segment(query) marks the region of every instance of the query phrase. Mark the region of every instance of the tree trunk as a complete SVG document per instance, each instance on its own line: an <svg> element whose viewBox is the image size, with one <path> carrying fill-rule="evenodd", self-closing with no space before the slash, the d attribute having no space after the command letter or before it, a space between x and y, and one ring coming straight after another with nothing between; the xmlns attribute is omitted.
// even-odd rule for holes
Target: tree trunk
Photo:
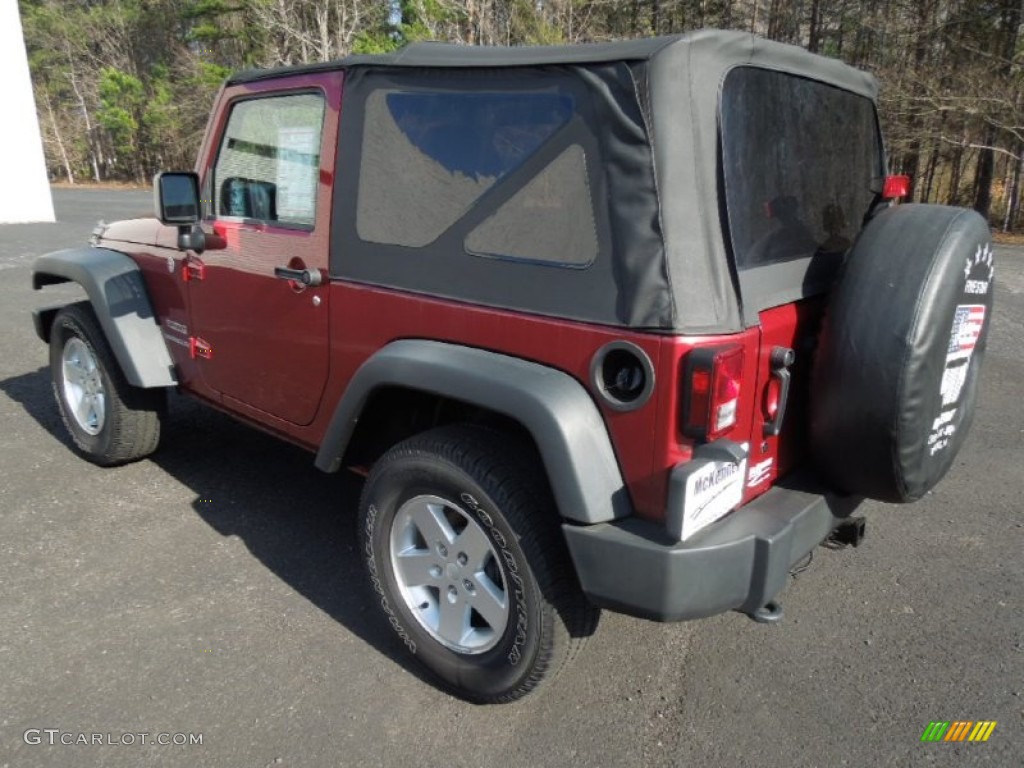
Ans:
<svg viewBox="0 0 1024 768"><path fill-rule="evenodd" d="M316 11L317 30L319 35L319 43L318 60L322 62L330 61L334 56L332 43L330 7L326 4Z"/></svg>
<svg viewBox="0 0 1024 768"><path fill-rule="evenodd" d="M812 0L809 27L809 37L807 49L813 53L818 53L821 46L821 0Z"/></svg>
<svg viewBox="0 0 1024 768"><path fill-rule="evenodd" d="M72 62L70 50L68 52L69 72L68 76L84 120L86 131L86 142L89 149L90 163L93 169L94 181L98 183L102 181L101 166L104 162L102 149L96 136L85 99L78 86L77 80Z"/></svg>
<svg viewBox="0 0 1024 768"><path fill-rule="evenodd" d="M1012 160L1013 170L1003 224L1002 231L1009 232L1013 230L1015 225L1015 216L1019 201L1019 193L1022 161L1020 155ZM1023 149L1019 143L1017 149L1019 154Z"/></svg>
<svg viewBox="0 0 1024 768"><path fill-rule="evenodd" d="M779 40L781 35L782 21L782 4L781 0L771 0L769 11L767 38L774 40Z"/></svg>
<svg viewBox="0 0 1024 768"><path fill-rule="evenodd" d="M71 165L67 154L66 149L60 130L53 112L49 94L44 92L43 97L50 123L53 131L54 139L57 145L69 184L74 185L75 181Z"/></svg>
<svg viewBox="0 0 1024 768"><path fill-rule="evenodd" d="M959 202L959 189L962 171L962 166L964 151L962 146L958 146L954 152L951 164L950 188L948 193L947 204L956 206Z"/></svg>
<svg viewBox="0 0 1024 768"><path fill-rule="evenodd" d="M991 192L994 170L994 152L991 148L995 140L994 129L989 128L985 135L984 147L979 150L975 179L974 209L988 220L991 206Z"/></svg>
<svg viewBox="0 0 1024 768"><path fill-rule="evenodd" d="M924 177L924 185L921 194L918 198L919 202L926 203L932 199L932 195L935 175L939 159L939 147L938 142L934 142L926 166Z"/></svg>
<svg viewBox="0 0 1024 768"><path fill-rule="evenodd" d="M919 129L916 119L912 118L910 121L909 129L913 137L906 153L902 158L902 173L910 177L910 187L907 198L909 200L914 200L918 185L920 166L920 142L917 136Z"/></svg>

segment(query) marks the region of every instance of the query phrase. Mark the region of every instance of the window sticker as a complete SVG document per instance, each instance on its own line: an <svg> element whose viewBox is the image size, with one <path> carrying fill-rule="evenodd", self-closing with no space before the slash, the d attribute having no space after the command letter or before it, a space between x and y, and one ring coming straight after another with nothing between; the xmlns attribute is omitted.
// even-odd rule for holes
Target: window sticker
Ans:
<svg viewBox="0 0 1024 768"><path fill-rule="evenodd" d="M316 191L318 172L317 158L319 153L318 140L318 130L314 127L283 127L278 129L278 142L279 152L276 172L277 196L277 214L281 219L312 222L315 217Z"/></svg>

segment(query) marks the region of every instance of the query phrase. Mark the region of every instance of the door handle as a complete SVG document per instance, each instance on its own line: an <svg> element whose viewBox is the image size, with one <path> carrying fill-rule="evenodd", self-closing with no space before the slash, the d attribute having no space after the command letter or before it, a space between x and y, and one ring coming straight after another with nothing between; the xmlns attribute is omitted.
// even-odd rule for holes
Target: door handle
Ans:
<svg viewBox="0 0 1024 768"><path fill-rule="evenodd" d="M311 287L322 285L323 277L321 272L318 268L295 269L284 267L275 267L274 272L275 277L297 282L304 286Z"/></svg>

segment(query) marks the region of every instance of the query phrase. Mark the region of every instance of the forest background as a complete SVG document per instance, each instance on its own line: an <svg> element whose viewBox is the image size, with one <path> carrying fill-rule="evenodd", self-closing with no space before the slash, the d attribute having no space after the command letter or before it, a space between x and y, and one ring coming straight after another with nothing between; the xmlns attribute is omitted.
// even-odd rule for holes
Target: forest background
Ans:
<svg viewBox="0 0 1024 768"><path fill-rule="evenodd" d="M578 43L675 33L706 27L744 30L844 61L875 74L881 82L881 112L891 171L911 175L913 200L975 207L1003 232L1021 228L1021 169L1024 150L1024 41L1022 35L1024 0L18 0L50 178L59 182L145 182L158 170L191 169L216 90L227 75L237 69L330 60L352 53L388 52L410 41L429 39L483 45Z"/></svg>

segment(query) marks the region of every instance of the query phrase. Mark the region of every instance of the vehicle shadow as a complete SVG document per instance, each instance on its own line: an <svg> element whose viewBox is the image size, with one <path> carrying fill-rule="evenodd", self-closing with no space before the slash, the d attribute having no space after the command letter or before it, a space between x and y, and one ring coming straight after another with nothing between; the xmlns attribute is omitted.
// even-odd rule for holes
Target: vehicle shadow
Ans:
<svg viewBox="0 0 1024 768"><path fill-rule="evenodd" d="M414 676L432 685L430 678L414 663L379 613L359 553L355 520L362 480L345 472L329 476L314 468L312 454L258 431L187 398L171 395L160 449L148 459L196 494L191 507L206 523L223 536L237 536L263 565L333 619ZM73 450L53 400L48 368L0 381L0 389L69 451Z"/></svg>
<svg viewBox="0 0 1024 768"><path fill-rule="evenodd" d="M43 366L34 372L11 377L0 381L0 391L4 392L11 400L20 404L31 417L48 433L70 450L72 443L63 425L54 398L49 369Z"/></svg>

